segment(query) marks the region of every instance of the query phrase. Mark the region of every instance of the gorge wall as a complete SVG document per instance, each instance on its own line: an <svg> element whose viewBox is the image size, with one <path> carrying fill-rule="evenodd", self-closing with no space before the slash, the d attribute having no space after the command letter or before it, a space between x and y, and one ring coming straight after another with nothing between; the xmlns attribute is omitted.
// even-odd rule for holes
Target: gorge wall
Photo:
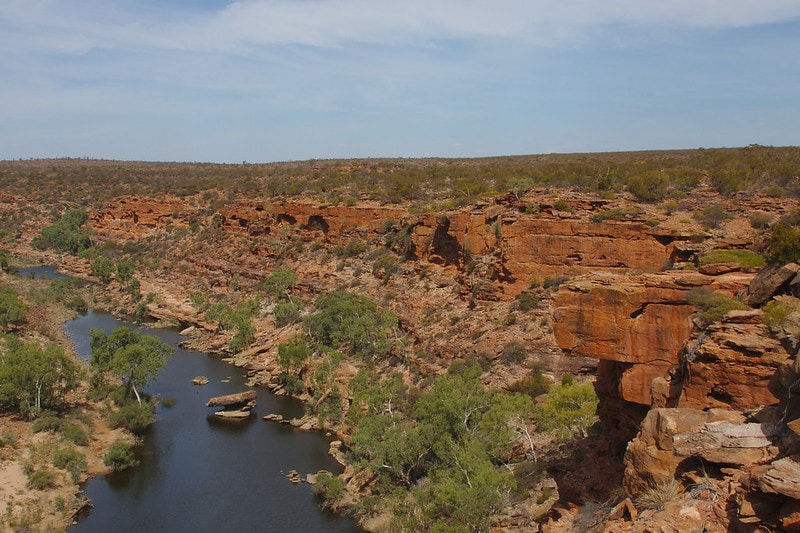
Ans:
<svg viewBox="0 0 800 533"><path fill-rule="evenodd" d="M535 280L551 276L574 275L597 271L622 272L631 270L658 271L668 262L681 255L680 244L689 242L693 234L691 230L660 229L650 226L642 219L617 222L593 222L586 216L611 203L603 200L573 200L567 211L555 209L552 197L524 197L521 201L510 195L491 203L483 203L459 210L430 213L414 213L402 208L376 205L336 206L307 202L237 201L211 211L177 198L120 197L111 201L107 208L92 213L90 225L100 238L128 241L148 236L165 227L195 228L200 224L214 224L225 232L246 236L252 243L253 256L259 256L258 243L283 238L292 233L323 240L326 244L343 244L356 237L375 239L394 233L405 239L400 250L408 259L464 270L471 261L482 260L489 264L488 281L494 283L494 293L500 298L512 298ZM231 267L241 266L249 258L240 257Z"/></svg>

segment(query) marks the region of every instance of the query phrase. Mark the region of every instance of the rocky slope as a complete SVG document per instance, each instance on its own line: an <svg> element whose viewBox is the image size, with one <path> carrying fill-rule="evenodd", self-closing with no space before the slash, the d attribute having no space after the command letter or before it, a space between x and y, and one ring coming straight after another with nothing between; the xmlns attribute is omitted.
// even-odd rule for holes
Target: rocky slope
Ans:
<svg viewBox="0 0 800 533"><path fill-rule="evenodd" d="M605 198L573 191L541 189L498 197L459 209L425 212L367 201L336 205L306 198L220 200L217 194L186 196L117 196L89 214L95 241L141 259L141 293L154 295L147 307L151 315L187 326L209 327L190 298L193 291L235 301L255 289L278 267L290 268L299 278L296 297L308 300L335 288L347 288L368 295L396 313L409 344L389 363L415 381L444 372L455 361L481 360L486 364L485 383L505 387L530 374L530 365L543 363L550 374L597 372L596 385L607 443L586 446L596 454L626 456L625 487L633 498L652 483L686 475L701 461L715 464L712 493L723 509L715 514L714 505L688 503L676 511L724 528L749 511L739 503L763 497L777 501L770 512L755 510L746 518L775 527L793 528L789 512L797 499L782 472L794 472L797 449L785 427L798 410L790 393L797 379L795 333L786 324L771 332L757 311L734 313L702 330L691 319L696 309L686 301L687 292L698 287L724 292L759 307L781 294L791 299L790 276L776 287L761 290L754 271L743 271L737 267L694 270L698 256L715 249L759 249L768 237L747 220L756 211L775 219L797 208L797 200L750 194L725 199L707 187L699 187L673 210L644 204L632 211L629 197ZM252 369L254 383L275 383L277 345L294 335L293 327L276 329L267 305L257 319L256 343L235 357L235 363ZM647 530L643 520L659 520L655 514L637 513L634 503L606 516L617 530ZM711 204L724 205L729 218L711 227L692 216ZM36 253L26 247L44 214L23 225L15 246L27 253ZM528 350L522 362L503 361L503 347L512 341L522 342ZM89 261L64 257L63 268L89 277ZM26 199L9 195L3 198L3 210L22 210ZM730 438L747 444L736 462L727 457ZM357 371L346 364L340 370L342 381ZM578 528L565 511L564 528ZM570 486L559 487L563 500L569 500ZM224 352L224 338L208 346ZM777 405L757 416L753 410ZM713 437L691 441L697 433ZM111 283L109 294L120 288Z"/></svg>

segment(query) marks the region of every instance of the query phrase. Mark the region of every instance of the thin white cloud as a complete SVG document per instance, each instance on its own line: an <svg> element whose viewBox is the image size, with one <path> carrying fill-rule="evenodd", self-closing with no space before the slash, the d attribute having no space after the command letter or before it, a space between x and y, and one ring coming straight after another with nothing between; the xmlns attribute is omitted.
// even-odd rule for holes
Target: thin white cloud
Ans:
<svg viewBox="0 0 800 533"><path fill-rule="evenodd" d="M62 53L82 53L94 49L127 49L141 47L207 52L247 52L271 45L293 44L320 47L338 47L353 43L423 46L440 39L469 39L492 38L514 40L542 46L570 45L580 42L586 32L608 25L637 25L682 28L722 28L741 27L800 19L800 3L796 0L616 0L612 3L593 0L334 0L239 0L216 12L181 11L165 2L152 4L139 0L126 3L91 0L79 3L56 0L4 0L0 6L0 28L5 36L0 38L7 50L13 44L29 49Z"/></svg>

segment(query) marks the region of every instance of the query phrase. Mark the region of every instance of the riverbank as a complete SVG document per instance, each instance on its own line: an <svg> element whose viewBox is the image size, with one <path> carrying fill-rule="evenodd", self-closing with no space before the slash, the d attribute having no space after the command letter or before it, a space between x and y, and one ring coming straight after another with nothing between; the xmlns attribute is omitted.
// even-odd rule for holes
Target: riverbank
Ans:
<svg viewBox="0 0 800 533"><path fill-rule="evenodd" d="M64 412L79 419L80 426L86 430L87 440L82 446L66 441L62 435L48 431L34 432L34 421L23 420L18 414L0 413L0 500L6 504L0 516L0 528L4 531L63 531L74 522L76 515L90 503L83 494L82 485L88 478L108 473L109 469L103 462L103 457L115 441L135 442L134 436L124 430L108 428L102 405L87 400L88 385L85 372L81 384L66 396ZM4 273L0 274L0 284L12 288L20 294L28 307L25 323L14 333L22 339L56 344L85 368L85 363L79 361L72 343L63 330L63 324L75 318L76 313L56 301L40 300L37 296L49 282ZM74 449L85 458L85 467L73 475L64 469L53 468L52 457L59 449ZM41 469L55 473L51 482L43 484L33 483L30 473Z"/></svg>

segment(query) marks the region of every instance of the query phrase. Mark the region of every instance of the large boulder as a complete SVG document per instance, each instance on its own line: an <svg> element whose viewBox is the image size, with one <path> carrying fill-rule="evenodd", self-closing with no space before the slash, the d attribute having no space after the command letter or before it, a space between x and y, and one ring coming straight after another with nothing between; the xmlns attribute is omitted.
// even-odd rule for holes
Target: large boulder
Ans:
<svg viewBox="0 0 800 533"><path fill-rule="evenodd" d="M800 465L797 461L798 457L778 459L788 451L798 450L800 439L786 428L783 423L746 421L743 413L721 409L700 410L689 408L658 408L650 410L643 421L638 435L628 446L625 457L626 468L624 482L629 494L634 495L645 489L653 482L659 483L674 479L679 466L689 459L699 459L708 464L716 464L741 468L752 467L752 483L766 493L780 494L794 498L800 496Z"/></svg>
<svg viewBox="0 0 800 533"><path fill-rule="evenodd" d="M786 265L773 265L763 268L753 280L744 295L744 300L748 305L755 306L760 306L767 302L770 298L777 294L795 278L800 272L800 265L796 263L790 263Z"/></svg>

